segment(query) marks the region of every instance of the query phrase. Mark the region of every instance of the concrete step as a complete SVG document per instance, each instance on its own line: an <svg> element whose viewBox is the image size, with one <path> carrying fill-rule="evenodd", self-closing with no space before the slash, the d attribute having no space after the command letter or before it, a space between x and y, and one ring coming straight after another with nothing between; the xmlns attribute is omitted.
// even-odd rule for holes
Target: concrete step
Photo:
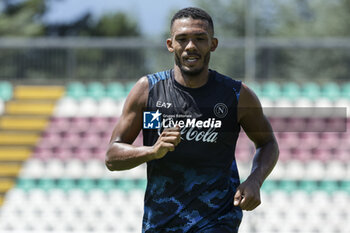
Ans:
<svg viewBox="0 0 350 233"><path fill-rule="evenodd" d="M22 85L20 86L16 86L14 90L14 93L13 98L16 99L57 99L61 98L64 94L65 90L64 86L26 86Z"/></svg>
<svg viewBox="0 0 350 233"><path fill-rule="evenodd" d="M20 164L8 163L0 163L0 177L7 178L13 177L13 178L17 177L21 169L21 165Z"/></svg>
<svg viewBox="0 0 350 233"><path fill-rule="evenodd" d="M17 147L19 146L7 147L9 146L3 147L4 146L0 147L0 162L9 161L18 162L22 162L29 158L32 152L32 149L29 147Z"/></svg>
<svg viewBox="0 0 350 233"><path fill-rule="evenodd" d="M5 114L10 115L41 115L48 116L52 115L53 111L54 111L55 105L54 101L41 101L25 100L19 101L21 100L14 100L7 102L5 106Z"/></svg>
<svg viewBox="0 0 350 233"><path fill-rule="evenodd" d="M37 117L11 116L4 116L0 118L0 129L5 130L17 130L44 131L47 126L49 121L48 117Z"/></svg>
<svg viewBox="0 0 350 233"><path fill-rule="evenodd" d="M0 179L0 193L5 193L9 190L14 187L15 183L14 179Z"/></svg>
<svg viewBox="0 0 350 233"><path fill-rule="evenodd" d="M40 138L40 134L39 133L25 132L15 132L9 131L11 132L4 131L2 132L0 132L0 146L16 146L21 145L34 146L38 142Z"/></svg>

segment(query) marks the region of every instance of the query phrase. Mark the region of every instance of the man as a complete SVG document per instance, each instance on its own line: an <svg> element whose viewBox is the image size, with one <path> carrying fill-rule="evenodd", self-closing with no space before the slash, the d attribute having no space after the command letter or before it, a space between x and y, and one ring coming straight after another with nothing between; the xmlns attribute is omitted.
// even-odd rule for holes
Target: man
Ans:
<svg viewBox="0 0 350 233"><path fill-rule="evenodd" d="M176 13L171 22L171 37L166 41L169 52L174 53L175 61L173 69L142 77L133 88L127 97L122 114L114 130L106 157L106 165L111 171L130 169L147 162L147 187L145 197L143 225L143 232L195 232L216 233L237 232L242 216L242 210L252 210L260 204L260 188L264 180L272 170L278 158L278 147L270 125L263 113L258 98L246 85L218 73L208 68L211 53L217 48L218 41L214 36L214 29L211 17L199 8L185 8ZM257 145L251 173L244 183L240 184L234 152L241 125L249 137ZM131 145L143 127L144 146L138 147Z"/></svg>

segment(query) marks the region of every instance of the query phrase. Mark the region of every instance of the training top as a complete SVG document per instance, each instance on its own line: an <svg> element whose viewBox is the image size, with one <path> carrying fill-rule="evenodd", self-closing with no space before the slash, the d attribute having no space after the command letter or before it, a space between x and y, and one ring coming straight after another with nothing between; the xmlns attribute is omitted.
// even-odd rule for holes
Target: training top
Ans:
<svg viewBox="0 0 350 233"><path fill-rule="evenodd" d="M233 205L233 200L236 189L240 182L234 154L240 127L237 121L237 106L240 93L241 83L223 75L213 70L209 70L209 77L206 84L198 88L190 88L182 86L174 78L173 69L152 74L147 76L149 83L149 92L147 106L143 113L143 137L145 146L153 146L164 128L179 125L181 129L181 141L173 152L169 152L162 158L147 162L147 185L144 202L143 232L199 232L212 226L223 225L237 229L242 217L242 209Z"/></svg>

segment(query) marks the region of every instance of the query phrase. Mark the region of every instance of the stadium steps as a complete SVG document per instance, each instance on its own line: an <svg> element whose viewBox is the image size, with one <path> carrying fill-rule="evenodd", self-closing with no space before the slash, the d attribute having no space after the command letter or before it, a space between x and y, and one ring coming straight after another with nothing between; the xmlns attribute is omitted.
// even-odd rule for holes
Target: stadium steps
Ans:
<svg viewBox="0 0 350 233"><path fill-rule="evenodd" d="M0 194L6 193L9 190L13 187L14 187L15 183L12 179L0 179Z"/></svg>
<svg viewBox="0 0 350 233"><path fill-rule="evenodd" d="M41 100L56 100L60 98L64 95L65 91L63 86L17 86L14 91L14 99L18 99L25 100L25 99L32 100L36 99Z"/></svg>
<svg viewBox="0 0 350 233"><path fill-rule="evenodd" d="M40 138L40 134L38 133L29 132L17 131L0 131L0 146L24 146L22 145L29 146L33 146L37 143Z"/></svg>
<svg viewBox="0 0 350 233"><path fill-rule="evenodd" d="M4 201L5 193L15 185L15 181L21 169L22 163L24 162L30 157L32 150L39 141L42 133L47 127L49 122L49 118L53 113L56 101L65 94L65 90L63 86L30 86L18 85L13 88L12 98L6 101L5 106L4 115L0 119L0 206Z"/></svg>
<svg viewBox="0 0 350 233"><path fill-rule="evenodd" d="M31 153L31 149L30 147L22 146L23 147L17 146L2 146L4 147L0 147L0 162L8 162L12 161L15 162L19 162L24 161L30 157Z"/></svg>
<svg viewBox="0 0 350 233"><path fill-rule="evenodd" d="M47 116L51 115L53 111L55 106L55 102L51 100L46 100L32 99L34 100L26 99L21 100L15 99L17 100L11 100L6 103L5 108L5 114L12 115L23 115L21 116L30 115L43 116Z"/></svg>
<svg viewBox="0 0 350 233"><path fill-rule="evenodd" d="M3 130L21 130L40 131L44 131L47 126L49 121L48 117L44 117L40 116L39 117L35 116L3 116L0 120L0 129Z"/></svg>

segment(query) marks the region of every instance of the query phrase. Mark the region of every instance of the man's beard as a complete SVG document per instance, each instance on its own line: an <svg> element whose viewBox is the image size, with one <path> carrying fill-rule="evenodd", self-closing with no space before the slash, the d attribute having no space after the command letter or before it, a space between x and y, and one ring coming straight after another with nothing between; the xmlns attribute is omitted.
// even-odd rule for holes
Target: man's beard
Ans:
<svg viewBox="0 0 350 233"><path fill-rule="evenodd" d="M210 53L209 51L206 55L205 53L204 59L203 66L196 69L190 70L186 70L183 66L180 60L180 57L175 52L175 63L180 69L182 73L183 74L189 76L195 76L200 74L205 68L209 63L210 57Z"/></svg>

